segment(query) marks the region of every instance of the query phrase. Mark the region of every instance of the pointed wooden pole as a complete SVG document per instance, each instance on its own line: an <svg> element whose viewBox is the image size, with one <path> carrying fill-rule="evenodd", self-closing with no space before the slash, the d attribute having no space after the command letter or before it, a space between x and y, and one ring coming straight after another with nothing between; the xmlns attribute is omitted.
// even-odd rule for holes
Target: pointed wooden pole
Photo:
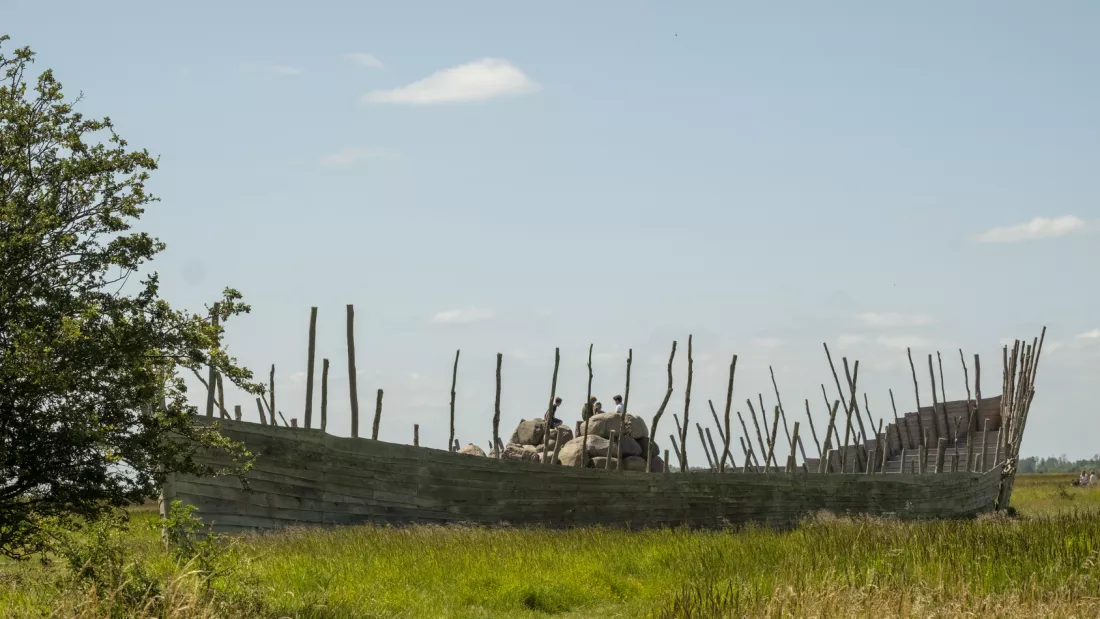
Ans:
<svg viewBox="0 0 1100 619"><path fill-rule="evenodd" d="M554 365L550 398L545 417L545 428L541 461L546 464L549 439L549 434L553 421L555 413L556 385L558 376L560 361L560 348L555 347L555 352Z"/></svg>
<svg viewBox="0 0 1100 619"><path fill-rule="evenodd" d="M208 419L212 419L214 411L216 383L216 366L212 358L209 368L207 385L208 389L206 408L206 415ZM217 334L219 326L220 303L215 303L211 311L211 323L214 333L214 339L210 353L212 357L217 352L219 338Z"/></svg>
<svg viewBox="0 0 1100 619"><path fill-rule="evenodd" d="M711 435L710 429L708 426L705 430L706 439L713 459L715 471L717 472L721 472L720 465L720 460Z"/></svg>
<svg viewBox="0 0 1100 619"><path fill-rule="evenodd" d="M824 444L824 455L819 465L820 473L826 473L831 472L831 434L834 432L836 416L840 405L840 400L835 400L831 407L829 418L829 422L825 434L826 438Z"/></svg>
<svg viewBox="0 0 1100 619"><path fill-rule="evenodd" d="M234 405L234 417L235 421L242 421L242 407L239 405Z"/></svg>
<svg viewBox="0 0 1100 619"><path fill-rule="evenodd" d="M327 428L328 389L328 376L330 364L326 357L322 362L321 400L320 419L320 428L324 433Z"/></svg>
<svg viewBox="0 0 1100 619"><path fill-rule="evenodd" d="M355 358L354 325L354 309L352 304L346 305L346 327L348 362L349 390L351 414L351 434L353 438L358 438L359 434L359 414L357 392L357 378Z"/></svg>
<svg viewBox="0 0 1100 619"><path fill-rule="evenodd" d="M372 435L371 437L374 441L378 439L379 428L382 411L383 393L383 389L377 389L376 408L372 428Z"/></svg>
<svg viewBox="0 0 1100 619"><path fill-rule="evenodd" d="M805 406L808 422L811 429L812 437L819 455L819 460L823 454L821 444L818 439L812 419L812 415L810 409L808 399L805 399Z"/></svg>
<svg viewBox="0 0 1100 619"><path fill-rule="evenodd" d="M623 401L622 399L622 410L620 413L620 426L621 432L625 435L628 433L627 428L627 399L629 394L630 378L630 373L632 362L632 349L630 349L626 363L626 382ZM625 466L622 465L622 442L621 438L616 447L616 458L619 465L617 470L625 471Z"/></svg>
<svg viewBox="0 0 1100 619"><path fill-rule="evenodd" d="M686 471L689 469L687 450L687 432L689 425L690 398L693 375L692 335L689 334L687 357L688 374L685 392L685 401L684 416L681 438L681 468Z"/></svg>
<svg viewBox="0 0 1100 619"><path fill-rule="evenodd" d="M275 382L275 366L273 363L271 366L269 378L269 396L268 411L271 421L271 425L276 426L278 425L275 418L276 417Z"/></svg>
<svg viewBox="0 0 1100 619"><path fill-rule="evenodd" d="M697 428L700 440L702 444L706 458L708 462L708 465L712 472L716 470L714 462L708 449L706 439L702 428L700 424L696 423Z"/></svg>
<svg viewBox="0 0 1100 619"><path fill-rule="evenodd" d="M936 383L932 355L928 354L928 366L930 374L931 388L933 403L933 417L935 433L940 438L938 413L940 413L938 398L936 391ZM944 430L942 436L946 437L950 432L950 425L946 415L945 409L942 413L942 417L944 424Z"/></svg>
<svg viewBox="0 0 1100 619"><path fill-rule="evenodd" d="M673 362L676 350L676 343L674 340L672 347L667 368L668 384L665 396L657 412L653 418L651 425L651 436L656 436L657 426L660 419L663 414L673 392L673 374L672 372ZM647 449L645 456L647 461L646 468L646 473L651 472L652 451ZM667 471L671 464L666 459L665 466Z"/></svg>
<svg viewBox="0 0 1100 619"><path fill-rule="evenodd" d="M768 453L767 447L763 439L757 419L755 411L751 399L746 399L746 400L754 426L755 431L761 451L760 454L765 457ZM770 460L766 460L762 463L766 470L771 463ZM763 417L765 411L761 411L761 416ZM763 422L766 423L766 417Z"/></svg>
<svg viewBox="0 0 1100 619"><path fill-rule="evenodd" d="M260 398L256 397L256 402L260 419L261 425L267 425L266 417L264 412L264 408Z"/></svg>
<svg viewBox="0 0 1100 619"><path fill-rule="evenodd" d="M413 435L413 446L419 446L419 424L414 424Z"/></svg>
<svg viewBox="0 0 1100 619"><path fill-rule="evenodd" d="M973 451L973 445L974 427L978 405L972 398L972 394L969 381L968 369L962 349L959 349L960 359L964 373L964 383L966 388L968 420L966 427L966 471L972 471Z"/></svg>
<svg viewBox="0 0 1100 619"><path fill-rule="evenodd" d="M774 450L777 433L780 414L778 405L774 409L773 427L769 437L767 456L765 460L766 463L771 462L775 463L777 469L779 468L774 454ZM770 470L766 468L766 473Z"/></svg>
<svg viewBox="0 0 1100 619"><path fill-rule="evenodd" d="M495 387L494 415L492 420L493 426L493 432L492 436L494 446L499 440L500 405L501 391L501 381L502 353L497 353L496 358Z"/></svg>
<svg viewBox="0 0 1100 619"><path fill-rule="evenodd" d="M225 407L224 398L224 390L222 376L219 372L217 375L218 401L218 407L221 417L227 419L230 417Z"/></svg>
<svg viewBox="0 0 1100 619"><path fill-rule="evenodd" d="M732 466L734 460L730 450L731 429L730 416L737 359L737 355L732 355L727 392L727 398L724 413L724 435L722 436L723 448L722 464L721 468L724 472L726 457L728 456Z"/></svg>
<svg viewBox="0 0 1100 619"><path fill-rule="evenodd" d="M743 445L743 450L745 450L744 444L747 440L749 447L751 448L751 440L748 433L747 428L742 415L739 410L736 413L743 430L743 435L742 439ZM746 467L749 467L748 461L746 461ZM744 472L748 472L748 468L746 468ZM749 449L746 453L751 452L751 449Z"/></svg>
<svg viewBox="0 0 1100 619"><path fill-rule="evenodd" d="M591 393L593 376L592 365L592 360L593 344L590 343L587 368L588 368L588 383L587 394L584 406L584 437L582 440L582 468L587 468L589 459L587 450L588 440L589 421L594 411L592 404L592 400Z"/></svg>
<svg viewBox="0 0 1100 619"><path fill-rule="evenodd" d="M920 411L919 389L915 367L913 362L910 348L907 348L907 352L908 358L911 368L916 400L916 415L918 427L918 437L923 437L925 433L921 416Z"/></svg>
<svg viewBox="0 0 1100 619"><path fill-rule="evenodd" d="M304 427L310 430L312 422L313 397L314 383L316 337L317 307L311 307L308 337L307 370L306 399L304 413Z"/></svg>
<svg viewBox="0 0 1100 619"><path fill-rule="evenodd" d="M460 350L456 350L452 378L452 385L450 393L450 411L449 424L448 449L455 442L454 438L455 430L455 407L456 391L457 371L459 360ZM454 450L457 451L457 446Z"/></svg>
<svg viewBox="0 0 1100 619"><path fill-rule="evenodd" d="M680 450L675 436L670 434L669 436L672 447L678 461L682 461ZM679 469L681 473L686 472L682 469ZM666 461L666 467L669 465Z"/></svg>

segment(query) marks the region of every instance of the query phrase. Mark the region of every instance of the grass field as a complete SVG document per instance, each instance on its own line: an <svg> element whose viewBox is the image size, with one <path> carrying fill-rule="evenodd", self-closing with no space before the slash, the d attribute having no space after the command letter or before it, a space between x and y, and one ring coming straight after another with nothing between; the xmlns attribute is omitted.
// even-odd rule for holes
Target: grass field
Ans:
<svg viewBox="0 0 1100 619"><path fill-rule="evenodd" d="M845 617L1100 616L1100 490L1069 488L1070 475L1020 476L1012 500L1021 517L911 523L866 519L844 520L820 517L787 534L754 528L731 532L692 532L673 530L630 532L598 528L566 531L425 527L394 529L364 526L329 530L302 530L238 538L220 564L233 569L207 589L192 572L196 564L181 565L164 550L155 513L139 510L132 515L129 533L117 540L123 564L140 567L160 591L155 597L114 595L76 583L61 562L0 563L0 614L8 616L323 617L564 617Z"/></svg>

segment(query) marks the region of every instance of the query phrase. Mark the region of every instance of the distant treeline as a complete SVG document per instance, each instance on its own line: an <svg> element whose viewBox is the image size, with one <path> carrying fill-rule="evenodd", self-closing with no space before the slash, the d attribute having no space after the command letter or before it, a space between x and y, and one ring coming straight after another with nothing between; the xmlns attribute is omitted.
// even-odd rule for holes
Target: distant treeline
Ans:
<svg viewBox="0 0 1100 619"><path fill-rule="evenodd" d="M1042 458L1030 457L1021 459L1019 463L1019 473L1061 473L1095 469L1100 470L1100 453L1088 459L1070 461L1064 456Z"/></svg>

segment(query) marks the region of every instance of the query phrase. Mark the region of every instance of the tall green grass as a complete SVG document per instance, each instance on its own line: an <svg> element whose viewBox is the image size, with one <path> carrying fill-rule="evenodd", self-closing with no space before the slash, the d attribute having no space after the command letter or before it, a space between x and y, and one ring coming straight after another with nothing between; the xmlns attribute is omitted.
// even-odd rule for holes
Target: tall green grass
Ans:
<svg viewBox="0 0 1100 619"><path fill-rule="evenodd" d="M1035 476L1019 478L1013 500L1022 517L910 523L868 518L838 519L824 515L807 520L799 529L784 533L753 527L732 531L655 530L635 532L606 528L564 530L452 527L304 529L236 538L235 554L248 564L211 594L193 590L192 608L161 615L183 618L224 616L313 617L446 617L461 618L534 617L945 616L1100 616L1100 509L1100 491L1067 487L1061 478ZM87 616L97 616L86 591L69 584L58 566L0 564L0 615L40 616L79 609ZM128 545L133 560L149 566L166 583L177 583L164 591L187 598L186 569L170 560L160 544L152 514L139 515Z"/></svg>

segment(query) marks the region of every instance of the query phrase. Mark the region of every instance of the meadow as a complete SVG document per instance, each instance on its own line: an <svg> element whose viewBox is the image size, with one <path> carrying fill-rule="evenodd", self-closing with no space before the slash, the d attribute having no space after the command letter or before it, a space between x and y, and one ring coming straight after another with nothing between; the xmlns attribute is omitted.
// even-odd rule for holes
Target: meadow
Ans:
<svg viewBox="0 0 1100 619"><path fill-rule="evenodd" d="M602 528L556 531L533 529L442 527L395 528L364 526L235 537L229 545L217 544L173 554L162 541L158 516L150 509L132 511L127 533L82 534L74 539L81 551L49 561L0 562L0 615L16 617L69 616L239 617L431 617L476 618L555 617L869 617L1094 617L1100 615L1100 489L1069 487L1070 474L1019 476L1012 501L1017 516L911 523L866 518L840 519L820 514L789 533L750 527L734 531L658 530L631 532ZM99 572L78 578L75 562L85 561Z"/></svg>

